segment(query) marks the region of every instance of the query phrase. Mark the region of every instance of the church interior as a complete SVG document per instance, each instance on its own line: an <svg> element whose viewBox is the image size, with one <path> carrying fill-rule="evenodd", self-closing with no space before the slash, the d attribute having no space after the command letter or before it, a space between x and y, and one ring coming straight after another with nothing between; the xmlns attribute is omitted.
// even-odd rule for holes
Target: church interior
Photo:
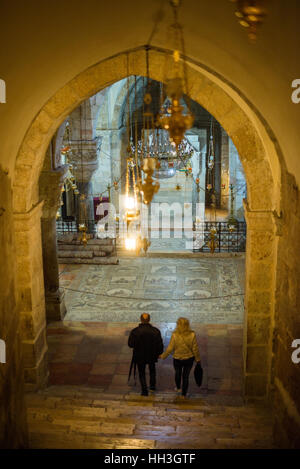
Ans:
<svg viewBox="0 0 300 469"><path fill-rule="evenodd" d="M300 98L298 18L300 7L298 0L222 0L197 2L190 0L102 1L18 2L17 10L6 0L1 5L2 28L0 116L0 281L0 449L300 449L300 183L299 134ZM175 391L172 356L156 364L157 390L148 396L141 396L138 375L128 377L133 352L128 346L129 332L139 324L142 313L150 313L151 323L160 330L166 350L179 317L188 318L197 337L203 371L202 386L198 387L191 373L187 399L181 400Z"/></svg>

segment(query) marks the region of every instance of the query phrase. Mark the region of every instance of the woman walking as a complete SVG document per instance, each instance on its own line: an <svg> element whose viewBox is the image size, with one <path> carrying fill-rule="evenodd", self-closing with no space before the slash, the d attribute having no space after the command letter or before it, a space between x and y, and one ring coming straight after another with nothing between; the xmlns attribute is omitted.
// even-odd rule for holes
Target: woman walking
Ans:
<svg viewBox="0 0 300 469"><path fill-rule="evenodd" d="M166 350L159 358L166 359L173 352L173 362L175 370L175 375L176 391L182 395L185 399L187 393L189 381L189 375L193 365L194 359L198 362L201 361L195 332L190 327L189 320L185 318L179 318L177 321L177 326L171 337L170 342Z"/></svg>

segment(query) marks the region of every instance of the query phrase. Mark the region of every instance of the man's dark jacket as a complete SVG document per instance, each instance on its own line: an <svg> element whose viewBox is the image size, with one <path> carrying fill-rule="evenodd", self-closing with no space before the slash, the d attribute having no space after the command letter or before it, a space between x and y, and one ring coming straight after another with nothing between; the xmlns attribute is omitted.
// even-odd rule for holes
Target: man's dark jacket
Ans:
<svg viewBox="0 0 300 469"><path fill-rule="evenodd" d="M133 349L133 358L134 362L139 364L144 363L150 363L157 362L158 357L163 351L163 343L160 331L148 323L144 324L142 322L139 326L132 330L129 336L128 342L128 346Z"/></svg>

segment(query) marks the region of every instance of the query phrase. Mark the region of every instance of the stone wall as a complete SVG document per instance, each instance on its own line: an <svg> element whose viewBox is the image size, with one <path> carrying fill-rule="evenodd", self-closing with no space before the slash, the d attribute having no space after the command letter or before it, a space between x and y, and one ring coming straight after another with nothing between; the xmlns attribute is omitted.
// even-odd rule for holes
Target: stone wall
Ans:
<svg viewBox="0 0 300 469"><path fill-rule="evenodd" d="M19 315L17 306L17 302L15 278L15 267L13 230L14 230L12 213L11 186L11 182L7 173L0 168L0 251L1 255L0 270L0 338L6 342L6 364L0 363L0 448L18 448L27 446L27 429L24 398L24 390L23 367L21 348Z"/></svg>
<svg viewBox="0 0 300 469"><path fill-rule="evenodd" d="M281 222L281 236L279 240L277 282L275 316L275 325L273 359L274 418L275 418L274 434L277 445L283 447L300 448L300 364L294 364L291 359L293 350L291 346L293 340L300 339L300 192L292 175L286 174L283 181L283 216Z"/></svg>
<svg viewBox="0 0 300 469"><path fill-rule="evenodd" d="M42 387L46 384L48 378L45 303L44 283L42 253L41 230L41 216L43 203L39 203L27 212L19 213L14 213L15 243L15 249L17 269L18 305L20 320L20 331L22 343L22 351L24 362L24 371L26 390L35 390Z"/></svg>

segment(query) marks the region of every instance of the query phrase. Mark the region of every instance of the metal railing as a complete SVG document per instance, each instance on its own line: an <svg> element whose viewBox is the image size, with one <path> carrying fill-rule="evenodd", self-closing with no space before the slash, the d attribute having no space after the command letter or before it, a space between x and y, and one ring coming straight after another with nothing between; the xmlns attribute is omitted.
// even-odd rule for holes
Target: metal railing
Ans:
<svg viewBox="0 0 300 469"><path fill-rule="evenodd" d="M203 222L198 224L197 225L197 231L203 235L199 237L198 246L197 243L197 238L194 242L194 252L210 252L210 248L209 243L211 239L211 229L216 229L215 240L215 252L245 252L246 248L246 222L237 222L234 231L228 229L228 222Z"/></svg>
<svg viewBox="0 0 300 469"><path fill-rule="evenodd" d="M206 222L198 223L196 231L194 231L193 252L210 252L209 243L211 239L211 229L216 228L215 241L215 252L245 252L246 248L246 222L237 222L234 231L229 230L227 222L210 222ZM69 221L57 220L56 225L58 234L79 233L79 224L75 221ZM97 220L87 220L87 233L91 235L95 235L97 231ZM118 224L116 224L116 238L118 238ZM105 230L103 234L105 238Z"/></svg>
<svg viewBox="0 0 300 469"><path fill-rule="evenodd" d="M56 223L56 230L58 234L79 233L79 224L76 220L71 221L57 220ZM96 233L96 229L97 221L93 220L88 220L87 223L87 233L90 234L94 234Z"/></svg>

